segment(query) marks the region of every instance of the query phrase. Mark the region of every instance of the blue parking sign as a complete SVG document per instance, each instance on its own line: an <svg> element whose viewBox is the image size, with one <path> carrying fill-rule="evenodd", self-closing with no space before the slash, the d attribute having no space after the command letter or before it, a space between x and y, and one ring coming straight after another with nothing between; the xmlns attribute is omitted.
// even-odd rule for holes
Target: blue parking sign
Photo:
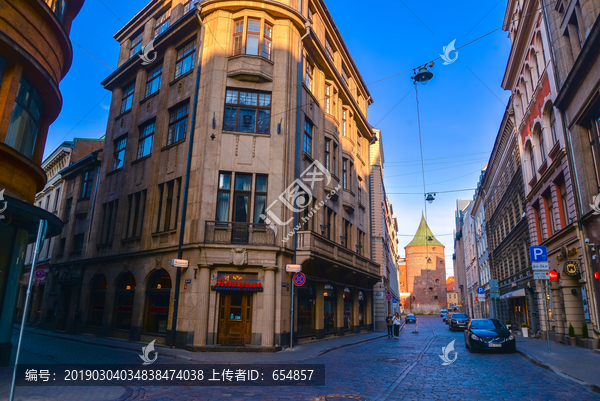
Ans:
<svg viewBox="0 0 600 401"><path fill-rule="evenodd" d="M530 249L530 256L531 262L547 262L548 260L547 250L546 246L531 246Z"/></svg>
<svg viewBox="0 0 600 401"><path fill-rule="evenodd" d="M480 294L485 294L485 288L483 287L477 287L477 293Z"/></svg>

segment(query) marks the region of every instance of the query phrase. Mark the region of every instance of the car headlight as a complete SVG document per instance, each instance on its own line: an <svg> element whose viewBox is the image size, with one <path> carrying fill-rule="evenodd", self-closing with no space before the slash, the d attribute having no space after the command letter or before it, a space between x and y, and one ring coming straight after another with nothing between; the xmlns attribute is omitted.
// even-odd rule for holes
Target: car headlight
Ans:
<svg viewBox="0 0 600 401"><path fill-rule="evenodd" d="M509 335L508 340L511 341L509 340L514 340L515 339L514 335L510 334L512 335Z"/></svg>
<svg viewBox="0 0 600 401"><path fill-rule="evenodd" d="M481 340L477 335L473 334L471 334L471 338L478 341L482 341Z"/></svg>

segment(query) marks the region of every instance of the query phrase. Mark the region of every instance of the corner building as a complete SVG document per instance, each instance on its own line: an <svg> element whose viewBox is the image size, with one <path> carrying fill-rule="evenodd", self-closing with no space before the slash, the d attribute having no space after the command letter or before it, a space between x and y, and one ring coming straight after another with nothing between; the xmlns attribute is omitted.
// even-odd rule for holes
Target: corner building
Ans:
<svg viewBox="0 0 600 401"><path fill-rule="evenodd" d="M162 343L198 350L225 345L263 347L266 351L289 345L292 274L286 272L286 264L301 264L307 280L295 297L294 341L372 329L372 288L380 279L378 265L371 261L368 146L374 134L366 119L371 96L324 2L222 1L155 1L150 2L113 36L121 45L117 70L101 83L113 93L88 255L74 264L66 251L61 263L82 272L83 295L81 314L85 331L99 335ZM178 245L190 267L182 268L176 338L171 338L177 271L171 261L178 256ZM292 199L296 186L301 187L300 197ZM155 53L142 50L152 42ZM185 210L185 232L179 240Z"/></svg>
<svg viewBox="0 0 600 401"><path fill-rule="evenodd" d="M444 246L435 237L428 226L423 215L415 236L411 242L405 246L407 281L409 296L403 299L403 304L407 313L422 314L439 314L441 309L446 308L447 299Z"/></svg>

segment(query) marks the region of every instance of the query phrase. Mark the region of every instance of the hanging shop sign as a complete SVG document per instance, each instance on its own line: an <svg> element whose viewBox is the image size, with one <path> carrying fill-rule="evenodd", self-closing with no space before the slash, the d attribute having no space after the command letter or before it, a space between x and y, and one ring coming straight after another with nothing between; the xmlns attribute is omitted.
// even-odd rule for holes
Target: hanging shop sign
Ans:
<svg viewBox="0 0 600 401"><path fill-rule="evenodd" d="M249 291L262 292L263 290L262 284L260 280L256 279L242 278L235 278L235 275L219 275L216 279L216 283L212 286L212 290L230 290L237 291L235 290Z"/></svg>
<svg viewBox="0 0 600 401"><path fill-rule="evenodd" d="M563 272L568 276L578 276L580 273L579 265L577 261L569 261L564 264L564 267Z"/></svg>

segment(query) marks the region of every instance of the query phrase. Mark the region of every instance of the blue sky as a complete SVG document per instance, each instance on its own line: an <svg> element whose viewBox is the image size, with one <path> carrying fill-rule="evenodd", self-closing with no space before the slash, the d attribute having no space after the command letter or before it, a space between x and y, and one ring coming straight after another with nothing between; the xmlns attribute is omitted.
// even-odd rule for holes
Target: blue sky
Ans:
<svg viewBox="0 0 600 401"><path fill-rule="evenodd" d="M475 188L482 167L487 163L510 92L500 87L510 50L510 41L506 32L500 30L458 51L458 59L453 64L443 65L439 59L431 70L435 76L426 86L418 85L426 184L428 192ZM502 26L507 0L485 2L466 0L460 2L403 0L369 3L355 1L329 0L327 4L365 81L369 83L413 68L439 56L444 47L456 38L456 48ZM60 86L63 97L63 108L60 116L50 128L46 148L47 155L62 141L78 137L96 138L104 134L111 95L99 84L111 71L106 65L116 69L119 47L112 35L145 5L147 1L86 0L81 12L74 22L70 37L74 43L74 60L70 71ZM382 130L386 165L384 169L386 188L398 219L401 252L418 227L421 212L424 208L415 94L410 73L368 85L375 102L369 109L369 122ZM452 268L454 214L456 199L471 199L474 191L439 193L431 205L427 204L428 222L433 232L446 247L448 275Z"/></svg>

